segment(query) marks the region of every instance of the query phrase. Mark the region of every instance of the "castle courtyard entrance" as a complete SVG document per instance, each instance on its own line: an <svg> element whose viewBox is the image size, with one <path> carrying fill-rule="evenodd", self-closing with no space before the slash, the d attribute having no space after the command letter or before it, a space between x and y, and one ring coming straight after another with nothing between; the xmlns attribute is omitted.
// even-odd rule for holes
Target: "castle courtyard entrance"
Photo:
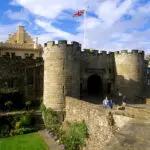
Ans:
<svg viewBox="0 0 150 150"><path fill-rule="evenodd" d="M102 82L100 76L96 74L92 75L88 78L88 79L87 83L88 95L95 96L100 96L102 93Z"/></svg>

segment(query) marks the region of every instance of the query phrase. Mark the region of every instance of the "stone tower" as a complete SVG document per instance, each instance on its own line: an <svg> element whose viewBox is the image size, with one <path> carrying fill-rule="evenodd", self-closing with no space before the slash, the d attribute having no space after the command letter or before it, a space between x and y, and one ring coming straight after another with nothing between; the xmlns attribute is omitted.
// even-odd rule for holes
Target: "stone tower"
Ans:
<svg viewBox="0 0 150 150"><path fill-rule="evenodd" d="M124 95L130 98L132 98L136 96L140 96L141 93L143 89L143 84L144 70L144 51L132 50L130 54L127 50L123 50L120 52L115 52L115 56L114 54L115 59L116 77L115 82L116 80L116 88Z"/></svg>
<svg viewBox="0 0 150 150"><path fill-rule="evenodd" d="M58 111L62 111L65 106L65 96L70 96L78 98L80 97L80 57L81 47L79 43L75 42L71 42L71 44L67 44L67 41L58 41L58 45L53 41L52 41L50 42L45 43L44 52L44 85L43 102L46 107L47 108L51 108L54 110Z"/></svg>

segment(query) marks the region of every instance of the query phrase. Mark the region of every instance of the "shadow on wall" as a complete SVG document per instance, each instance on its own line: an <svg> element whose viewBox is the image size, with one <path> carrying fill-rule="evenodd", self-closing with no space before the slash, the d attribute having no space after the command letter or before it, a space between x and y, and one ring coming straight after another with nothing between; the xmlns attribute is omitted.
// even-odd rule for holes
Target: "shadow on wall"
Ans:
<svg viewBox="0 0 150 150"><path fill-rule="evenodd" d="M116 85L116 92L115 92L117 97L120 98L118 97L123 98L121 97L126 96L127 98L127 103L132 104L146 104L146 99L149 98L148 91L148 85L147 87L143 81L135 81L130 79L130 80L125 79L123 76L117 76L116 79L115 83Z"/></svg>
<svg viewBox="0 0 150 150"><path fill-rule="evenodd" d="M116 77L115 86L116 84L114 91L110 91L112 92L109 94L104 93L104 91L101 95L97 95L97 92L96 90L95 92L96 94L90 95L88 92L87 95L81 96L80 100L86 101L90 103L97 104L102 104L103 99L107 96L112 98L113 102L115 102L117 104L121 104L122 102L123 96L126 96L127 102L129 104L146 104L147 99L150 98L150 86L148 89L148 86L144 85L144 82L138 82L130 79L130 80L125 79L123 76L118 76ZM82 94L82 93L83 92L79 93ZM93 90L92 92L94 93ZM75 96L74 98L76 98ZM97 82L98 84L98 81Z"/></svg>

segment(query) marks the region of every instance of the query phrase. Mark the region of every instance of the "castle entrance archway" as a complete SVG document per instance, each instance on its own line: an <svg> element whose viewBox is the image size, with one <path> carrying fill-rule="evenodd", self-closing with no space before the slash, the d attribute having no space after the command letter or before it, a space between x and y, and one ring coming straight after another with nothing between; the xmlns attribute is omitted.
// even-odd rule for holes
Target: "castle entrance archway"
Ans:
<svg viewBox="0 0 150 150"><path fill-rule="evenodd" d="M87 87L88 89L88 94L91 95L96 95L94 96L98 95L97 96L102 94L102 81L100 76L96 74L91 75L88 79Z"/></svg>

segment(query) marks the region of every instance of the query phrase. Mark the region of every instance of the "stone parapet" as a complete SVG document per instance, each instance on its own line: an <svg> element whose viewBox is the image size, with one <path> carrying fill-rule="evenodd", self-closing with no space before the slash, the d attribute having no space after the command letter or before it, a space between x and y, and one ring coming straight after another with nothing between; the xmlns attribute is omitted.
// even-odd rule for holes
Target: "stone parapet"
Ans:
<svg viewBox="0 0 150 150"><path fill-rule="evenodd" d="M114 54L116 55L118 55L125 54L123 55L127 54L128 55L135 54L142 55L140 54L144 55L144 51L140 50L137 50L133 49L133 51L132 49L130 53L128 50L115 51Z"/></svg>
<svg viewBox="0 0 150 150"><path fill-rule="evenodd" d="M14 50L20 49L18 50L22 49L27 50L28 49L32 49L37 50L42 49L42 45L41 47L40 44L38 48L34 48L34 44L21 44L15 43L17 44L11 43L6 43L0 42L0 49L16 49Z"/></svg>

